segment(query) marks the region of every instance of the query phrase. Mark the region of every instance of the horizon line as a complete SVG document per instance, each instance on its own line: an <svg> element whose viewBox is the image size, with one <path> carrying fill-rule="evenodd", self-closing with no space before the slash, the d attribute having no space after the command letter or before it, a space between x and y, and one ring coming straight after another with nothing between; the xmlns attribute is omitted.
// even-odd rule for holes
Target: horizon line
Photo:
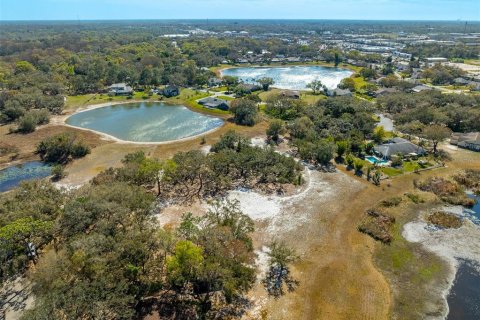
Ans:
<svg viewBox="0 0 480 320"><path fill-rule="evenodd" d="M287 21L367 21L371 21L416 22L480 22L480 19L477 20L461 19L452 20L448 19L370 19L348 18L271 18L103 18L99 19L0 19L0 22L76 22L83 21L87 22L100 21L276 21L280 20Z"/></svg>

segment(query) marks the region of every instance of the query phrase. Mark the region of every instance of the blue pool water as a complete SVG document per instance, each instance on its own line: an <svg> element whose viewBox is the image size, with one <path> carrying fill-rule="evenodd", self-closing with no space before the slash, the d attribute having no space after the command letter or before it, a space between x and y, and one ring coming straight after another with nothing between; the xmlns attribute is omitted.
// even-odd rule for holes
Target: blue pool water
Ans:
<svg viewBox="0 0 480 320"><path fill-rule="evenodd" d="M198 135L219 127L223 125L223 120L219 118L208 116L192 111L185 106L173 105L169 105L162 102L143 102L139 103L122 104L104 107L81 112L73 115L66 120L67 124L79 127L93 130L105 133L116 138L126 141L141 142L161 142L181 139Z"/></svg>
<svg viewBox="0 0 480 320"><path fill-rule="evenodd" d="M335 89L342 79L349 77L353 73L349 70L338 68L319 66L287 66L283 67L245 67L225 69L221 72L223 76L234 76L247 83L252 83L261 78L265 77L269 77L273 79L274 83L273 87L284 89L301 90L307 90L307 84L315 80L319 80L330 89Z"/></svg>
<svg viewBox="0 0 480 320"><path fill-rule="evenodd" d="M19 185L23 181L34 179L39 179L44 178L51 175L51 171L52 167L43 163L39 161L26 162L26 163L14 166L8 167L0 171L0 192L4 192L12 189Z"/></svg>
<svg viewBox="0 0 480 320"><path fill-rule="evenodd" d="M389 163L387 162L389 161L378 159L377 157L371 156L366 156L365 159L366 160L371 163L374 164L378 164L380 165Z"/></svg>

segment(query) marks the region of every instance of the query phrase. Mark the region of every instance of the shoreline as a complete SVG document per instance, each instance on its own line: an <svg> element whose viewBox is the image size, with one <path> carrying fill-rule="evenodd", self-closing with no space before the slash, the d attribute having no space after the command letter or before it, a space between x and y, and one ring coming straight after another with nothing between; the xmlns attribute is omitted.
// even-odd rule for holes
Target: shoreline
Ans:
<svg viewBox="0 0 480 320"><path fill-rule="evenodd" d="M447 229L432 231L424 228L429 225L421 219L421 214L417 219L408 223L403 228L402 235L409 243L419 243L426 250L434 254L444 261L450 267L446 276L447 282L438 289L445 307L445 311L441 318L447 319L450 311L449 307L448 298L451 292L460 267L464 261L469 261L475 264L477 268L480 266L480 251L468 246L480 232L480 229L472 222L466 218L463 226L458 229ZM456 210L464 210L455 207L443 207L443 210L451 212L455 214ZM456 247L462 247L466 249L458 252Z"/></svg>
<svg viewBox="0 0 480 320"><path fill-rule="evenodd" d="M124 144L147 145L162 145L186 141L193 140L204 135L207 135L216 131L223 127L225 125L226 121L222 118L204 114L200 113L199 114L222 120L222 125L217 127L195 135L178 139L170 140L166 141L152 142L147 142L124 140L103 132L92 129L71 125L66 123L67 119L74 115L85 112L101 108L124 104L128 104L139 103L139 101L129 101L127 102L123 102L103 103L95 105L89 105L84 108L78 109L72 113L64 115L59 116L51 121L51 124L61 125L67 127L91 132L96 134L100 136L105 140L112 141L116 143ZM196 111L192 110L185 105L178 105L183 106L190 110L190 111L194 112ZM156 101L144 101L142 102L157 103ZM159 101L159 103L164 103L166 102Z"/></svg>
<svg viewBox="0 0 480 320"><path fill-rule="evenodd" d="M339 69L343 71L348 71L352 73L345 78L348 78L355 74L355 70L347 67L337 66L338 67L333 66L318 64L297 64L275 65L269 65L265 66L259 65L251 65L247 64L243 66L230 66L219 69L214 71L219 77L224 77L223 72L226 70L236 69L249 68L280 68L285 67L283 68L300 67L320 67L332 69ZM284 87L279 87L272 85L269 87L273 89L284 90L290 90L302 92L312 92L312 90L307 88L297 89L288 88ZM334 89L333 87L328 89Z"/></svg>

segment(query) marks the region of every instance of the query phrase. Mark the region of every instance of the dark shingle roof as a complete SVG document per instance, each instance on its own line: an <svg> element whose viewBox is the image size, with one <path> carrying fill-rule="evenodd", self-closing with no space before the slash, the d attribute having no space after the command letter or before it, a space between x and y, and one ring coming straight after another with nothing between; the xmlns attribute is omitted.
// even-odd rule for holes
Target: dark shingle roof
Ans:
<svg viewBox="0 0 480 320"><path fill-rule="evenodd" d="M412 153L420 154L424 154L425 150L421 147L416 145L405 139L396 137L390 140L389 143L384 144L375 146L374 149L377 153L379 153L385 157L389 158L394 155L398 154L405 155Z"/></svg>

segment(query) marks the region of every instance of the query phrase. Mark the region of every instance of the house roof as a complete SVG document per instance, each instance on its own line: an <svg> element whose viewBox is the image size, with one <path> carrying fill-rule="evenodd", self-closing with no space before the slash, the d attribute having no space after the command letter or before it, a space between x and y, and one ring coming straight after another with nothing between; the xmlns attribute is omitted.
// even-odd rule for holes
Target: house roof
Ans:
<svg viewBox="0 0 480 320"><path fill-rule="evenodd" d="M425 150L421 147L416 145L405 139L396 137L392 139L387 143L375 146L374 149L377 152L388 158L394 155L399 154L405 155L413 153L420 154L424 154Z"/></svg>
<svg viewBox="0 0 480 320"><path fill-rule="evenodd" d="M228 101L221 99L220 99L213 97L206 97L206 98L199 100L198 103L208 108L217 108L220 106L229 106Z"/></svg>
<svg viewBox="0 0 480 320"><path fill-rule="evenodd" d="M423 85L419 85L411 89L414 92L418 92L428 90L433 90L433 88Z"/></svg>
<svg viewBox="0 0 480 320"><path fill-rule="evenodd" d="M347 89L343 89L335 88L337 89L329 90L328 89L327 95L330 96L351 96L352 94L353 93L349 90Z"/></svg>
<svg viewBox="0 0 480 320"><path fill-rule="evenodd" d="M300 97L300 93L299 91L287 90L283 90L281 93L282 96L292 98L298 98Z"/></svg>
<svg viewBox="0 0 480 320"><path fill-rule="evenodd" d="M452 133L450 140L450 143L454 145L465 143L467 141L480 141L480 132L471 132L469 133Z"/></svg>

